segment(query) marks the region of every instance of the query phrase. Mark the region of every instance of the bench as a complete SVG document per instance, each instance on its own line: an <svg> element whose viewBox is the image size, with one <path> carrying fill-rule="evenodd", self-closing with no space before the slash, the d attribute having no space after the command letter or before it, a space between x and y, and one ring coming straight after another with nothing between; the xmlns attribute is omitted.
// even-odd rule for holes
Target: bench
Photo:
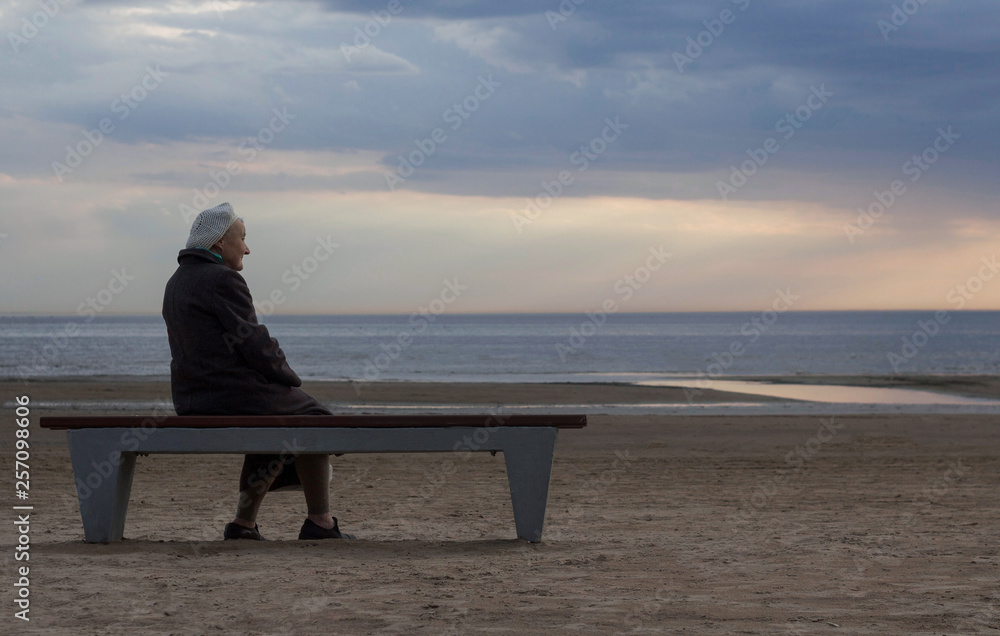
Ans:
<svg viewBox="0 0 1000 636"><path fill-rule="evenodd" d="M49 416L40 418L41 428L66 429L86 542L111 543L122 539L137 454L175 453L303 453L326 454L393 452L503 452L505 462L517 536L531 542L541 541L556 435L560 428L584 428L587 417L580 415L389 415L313 415L305 416Z"/></svg>

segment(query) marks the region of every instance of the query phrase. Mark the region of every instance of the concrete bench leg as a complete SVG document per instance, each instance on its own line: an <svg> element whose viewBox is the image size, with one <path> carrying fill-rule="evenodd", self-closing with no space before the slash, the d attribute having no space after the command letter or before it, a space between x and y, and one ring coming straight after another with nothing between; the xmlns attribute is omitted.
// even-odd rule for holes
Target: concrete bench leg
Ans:
<svg viewBox="0 0 1000 636"><path fill-rule="evenodd" d="M505 443L503 449L517 534L518 536L531 542L541 542L557 429L540 428L535 430L525 431L516 438Z"/></svg>
<svg viewBox="0 0 1000 636"><path fill-rule="evenodd" d="M86 541L93 543L108 543L122 540L129 498L134 473L136 454L123 452L117 462L113 461L114 455L109 456L109 446L101 441L89 439L85 432L68 431L70 450Z"/></svg>

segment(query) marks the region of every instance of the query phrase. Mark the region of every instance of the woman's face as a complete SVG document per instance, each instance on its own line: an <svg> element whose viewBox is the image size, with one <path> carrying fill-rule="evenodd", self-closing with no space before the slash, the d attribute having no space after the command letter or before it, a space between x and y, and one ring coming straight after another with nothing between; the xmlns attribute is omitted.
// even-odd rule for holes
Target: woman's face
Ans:
<svg viewBox="0 0 1000 636"><path fill-rule="evenodd" d="M223 260L223 264L236 271L241 271L243 268L242 260L244 255L248 255L250 251L247 247L245 242L246 232L245 226L242 220L236 220L223 237L213 246L213 250L220 254Z"/></svg>

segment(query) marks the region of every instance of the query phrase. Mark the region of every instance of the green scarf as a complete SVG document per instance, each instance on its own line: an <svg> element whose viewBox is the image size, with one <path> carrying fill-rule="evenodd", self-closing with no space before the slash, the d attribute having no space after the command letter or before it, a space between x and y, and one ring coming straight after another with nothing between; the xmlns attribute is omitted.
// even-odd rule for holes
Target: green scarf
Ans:
<svg viewBox="0 0 1000 636"><path fill-rule="evenodd" d="M203 250L213 255L217 260L220 264L223 263L223 259L221 255L211 251L206 248L198 247L194 249L198 249Z"/></svg>

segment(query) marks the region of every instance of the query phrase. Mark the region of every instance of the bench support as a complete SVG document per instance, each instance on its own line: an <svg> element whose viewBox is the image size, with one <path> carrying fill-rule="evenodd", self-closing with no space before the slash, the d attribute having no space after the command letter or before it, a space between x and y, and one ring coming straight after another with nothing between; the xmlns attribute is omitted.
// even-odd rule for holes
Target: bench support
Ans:
<svg viewBox="0 0 1000 636"><path fill-rule="evenodd" d="M106 543L122 540L137 453L299 453L440 452L503 452L506 466L517 535L531 542L541 541L557 428L541 426L499 426L495 427L388 428L96 428L67 430L86 541Z"/></svg>
<svg viewBox="0 0 1000 636"><path fill-rule="evenodd" d="M520 440L504 449L504 456L517 534L530 542L541 542L549 486L556 434L546 436L538 435Z"/></svg>
<svg viewBox="0 0 1000 636"><path fill-rule="evenodd" d="M86 435L74 435L70 432L70 451L86 541L105 543L118 541L122 539L136 460L135 453L121 453L117 458L103 445L88 439Z"/></svg>

